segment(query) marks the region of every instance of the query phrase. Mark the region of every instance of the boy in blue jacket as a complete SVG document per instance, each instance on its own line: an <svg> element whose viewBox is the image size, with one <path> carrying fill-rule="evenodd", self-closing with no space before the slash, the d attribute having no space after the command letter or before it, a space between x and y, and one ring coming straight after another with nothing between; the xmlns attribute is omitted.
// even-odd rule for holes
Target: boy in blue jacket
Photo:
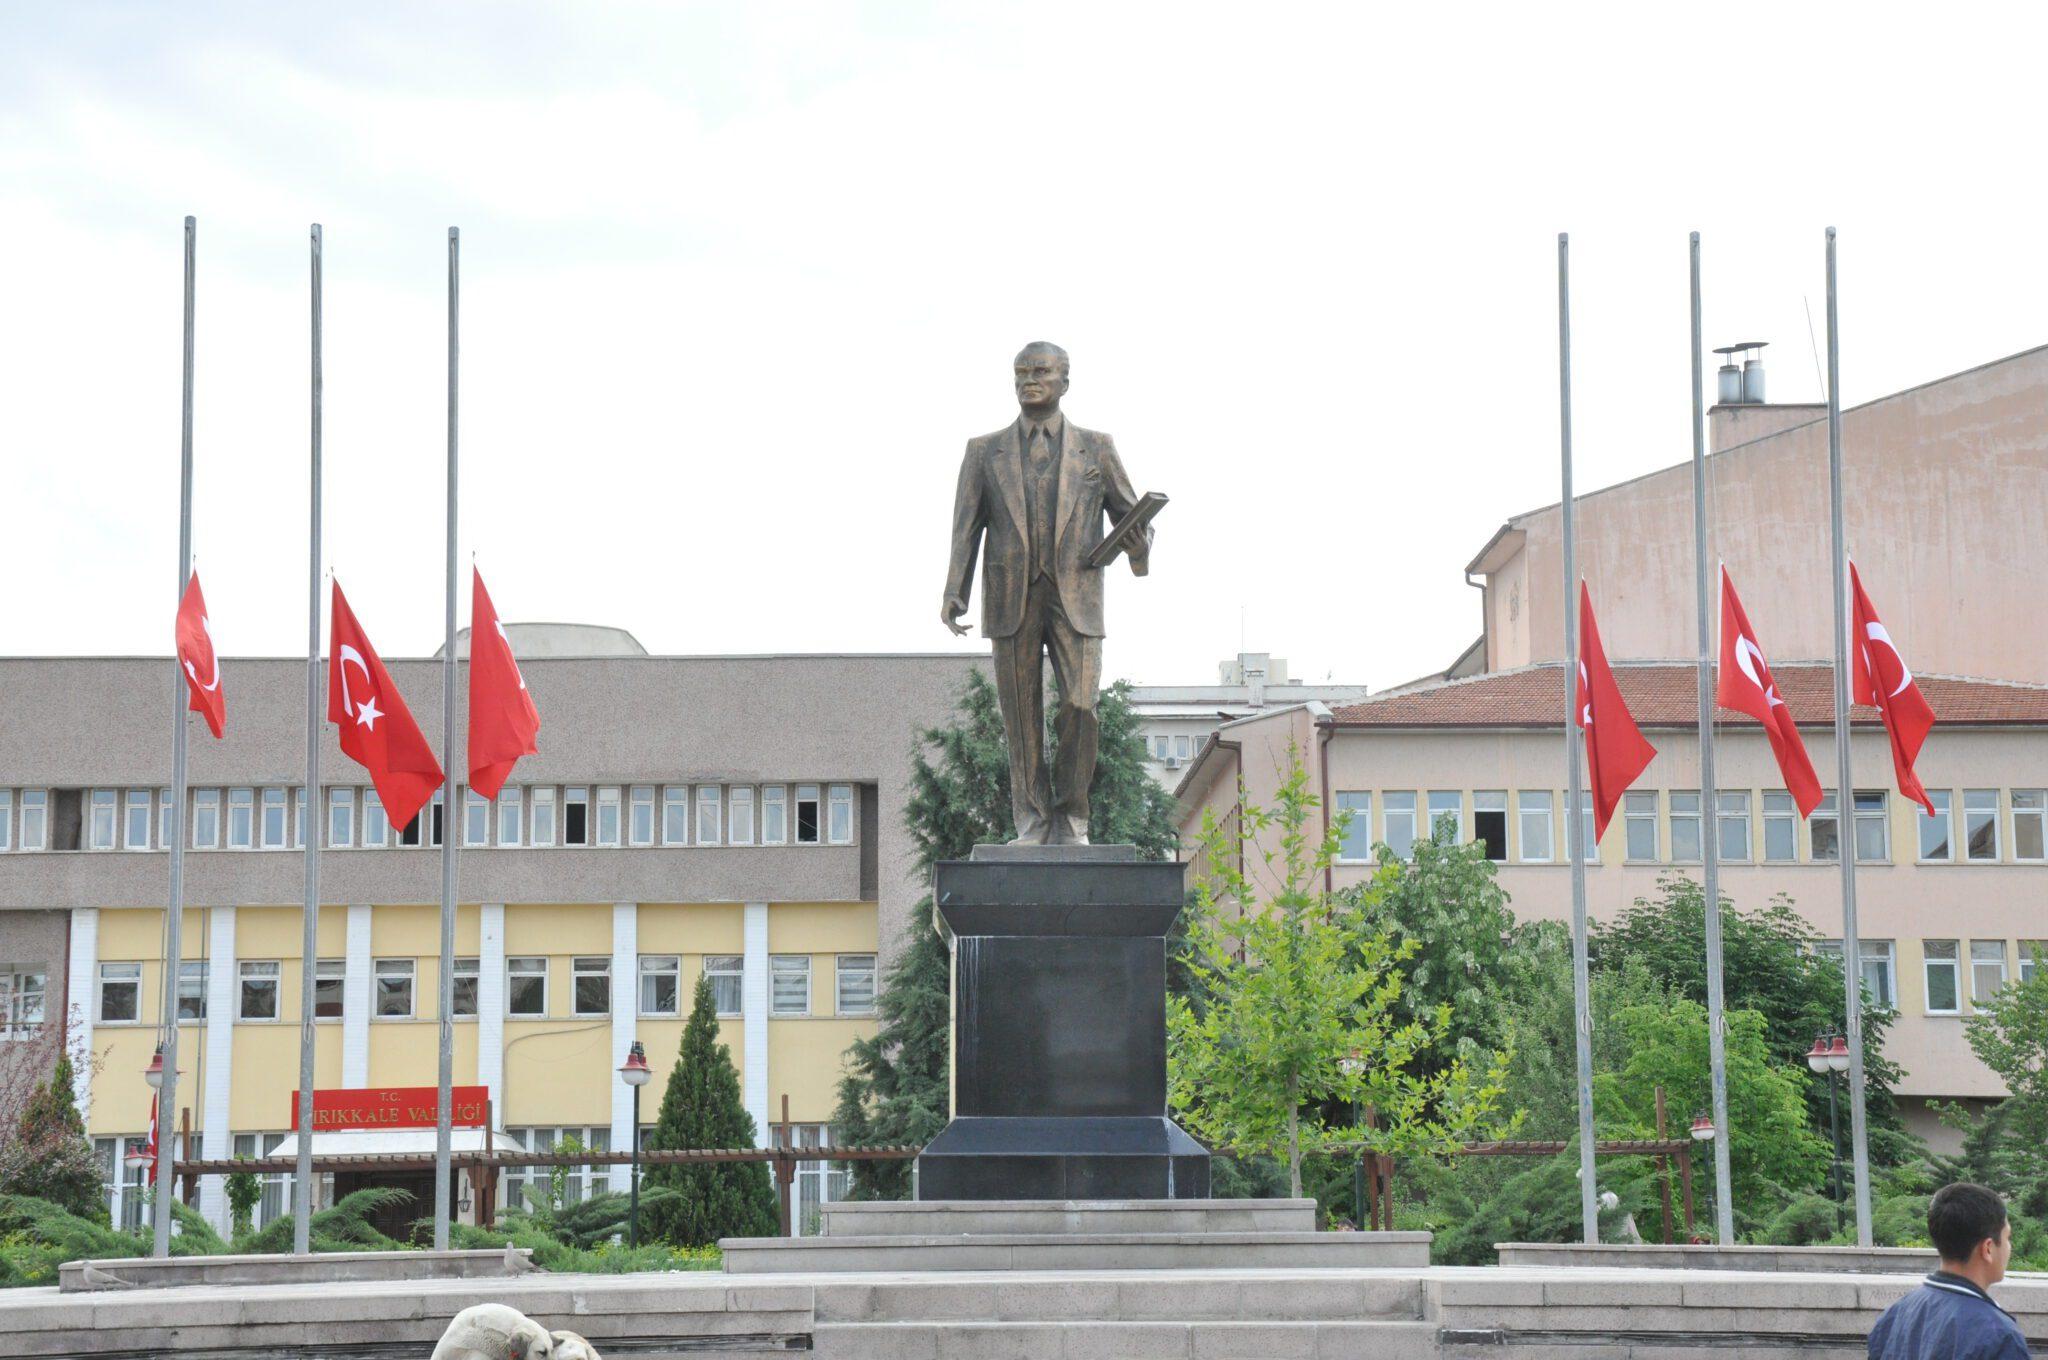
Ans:
<svg viewBox="0 0 2048 1360"><path fill-rule="evenodd" d="M1956 1183L1942 1188L1932 1199L1929 1214L1929 1235L1941 1259L1941 1268L1927 1276L1922 1286L1887 1309L1870 1334L1867 1351L1870 1360L2028 1360L2028 1345L2016 1321L1993 1302L1986 1290L2003 1278L2011 1250L2011 1229L2006 1210L1998 1195L1980 1184Z"/></svg>

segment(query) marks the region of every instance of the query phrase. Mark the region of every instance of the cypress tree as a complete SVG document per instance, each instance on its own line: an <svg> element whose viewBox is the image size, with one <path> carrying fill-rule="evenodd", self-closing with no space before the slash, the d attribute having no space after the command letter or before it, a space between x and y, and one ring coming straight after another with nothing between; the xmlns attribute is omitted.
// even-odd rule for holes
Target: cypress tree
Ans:
<svg viewBox="0 0 2048 1360"><path fill-rule="evenodd" d="M101 1223L108 1222L99 1169L74 1098L74 1070L69 1052L60 1052L48 1083L37 1086L23 1106L16 1134L6 1147L4 1165L0 1165L0 1192L44 1199L77 1216Z"/></svg>
<svg viewBox="0 0 2048 1360"><path fill-rule="evenodd" d="M656 1126L646 1142L649 1149L748 1149L755 1145L756 1127L742 1100L739 1081L727 1047L720 1042L710 979L700 976L677 1060L669 1075ZM731 1162L658 1165L644 1171L644 1185L675 1190L674 1199L663 1196L641 1206L642 1230L648 1237L681 1246L704 1246L726 1237L773 1236L779 1230L779 1201L766 1163Z"/></svg>
<svg viewBox="0 0 2048 1360"><path fill-rule="evenodd" d="M835 1142L843 1146L925 1145L943 1129L949 1117L950 957L934 921L929 891L915 907L899 955L890 965L876 1002L877 1034L855 1040L845 1056L833 1123ZM934 863L967 858L976 844L1003 842L1014 836L1007 748L994 686L986 675L972 671L949 724L919 733L905 816L917 853L918 872L928 880ZM1091 790L1091 840L1099 844L1133 844L1146 859L1169 859L1178 846L1171 799L1146 770L1146 750L1126 684L1118 682L1098 698L1099 755ZM854 1199L900 1199L909 1196L910 1164L906 1161L851 1162ZM1048 738L1050 744L1052 696L1048 695Z"/></svg>

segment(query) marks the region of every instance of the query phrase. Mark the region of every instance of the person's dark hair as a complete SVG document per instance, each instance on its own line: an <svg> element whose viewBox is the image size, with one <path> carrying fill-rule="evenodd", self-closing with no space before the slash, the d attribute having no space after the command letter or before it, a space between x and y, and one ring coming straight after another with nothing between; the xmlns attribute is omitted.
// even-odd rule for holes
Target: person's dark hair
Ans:
<svg viewBox="0 0 2048 1360"><path fill-rule="evenodd" d="M1930 1237L1942 1260L1953 1262L1967 1261L1982 1242L1999 1236L2007 1220L2006 1206L1995 1192L1979 1184L1959 1182L1942 1187L1932 1198L1928 1218Z"/></svg>

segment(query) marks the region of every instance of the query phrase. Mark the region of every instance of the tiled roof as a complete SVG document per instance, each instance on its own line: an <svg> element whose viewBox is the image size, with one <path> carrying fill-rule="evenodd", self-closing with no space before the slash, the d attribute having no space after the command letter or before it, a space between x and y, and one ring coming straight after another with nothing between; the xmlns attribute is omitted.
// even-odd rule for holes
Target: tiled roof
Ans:
<svg viewBox="0 0 2048 1360"><path fill-rule="evenodd" d="M1505 727L1559 727L1564 705L1561 667L1554 662L1453 681L1333 708L1338 726ZM2048 686L1924 674L1915 678L1940 723L1958 725L2048 725ZM1644 727L1695 727L1698 721L1696 668L1690 663L1659 662L1617 665L1614 672L1632 715ZM1801 726L1830 726L1834 716L1832 667L1820 664L1787 663L1772 667L1781 694ZM1880 721L1874 708L1853 707L1851 723L1872 726ZM1716 723L1753 724L1749 716L1719 708Z"/></svg>

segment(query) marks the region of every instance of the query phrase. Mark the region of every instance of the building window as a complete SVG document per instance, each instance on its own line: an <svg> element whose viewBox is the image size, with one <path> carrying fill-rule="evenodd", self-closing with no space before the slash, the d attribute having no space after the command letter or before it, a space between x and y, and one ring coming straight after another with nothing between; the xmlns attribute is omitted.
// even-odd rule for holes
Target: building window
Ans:
<svg viewBox="0 0 2048 1360"><path fill-rule="evenodd" d="M565 846L579 847L589 845L589 795L587 787L567 787L564 791L563 814L563 842Z"/></svg>
<svg viewBox="0 0 2048 1360"><path fill-rule="evenodd" d="M261 791L261 803L260 846L266 849L287 848L288 804L287 790L281 788L266 788Z"/></svg>
<svg viewBox="0 0 2048 1360"><path fill-rule="evenodd" d="M556 796L553 786L542 786L531 789L531 829L530 844L535 847L553 847L556 839Z"/></svg>
<svg viewBox="0 0 2048 1360"><path fill-rule="evenodd" d="M721 844L721 787L716 785L707 785L696 788L696 829L695 840L698 845L715 846Z"/></svg>
<svg viewBox="0 0 2048 1360"><path fill-rule="evenodd" d="M208 966L205 960L187 960L180 963L177 990L177 1017L180 1022L204 1022L207 1014Z"/></svg>
<svg viewBox="0 0 2048 1360"><path fill-rule="evenodd" d="M1412 860L1417 831L1417 794L1412 791L1392 791L1382 793L1383 842L1399 860Z"/></svg>
<svg viewBox="0 0 2048 1360"><path fill-rule="evenodd" d="M688 826L690 806L690 794L687 786L671 785L663 788L662 827L663 844L673 846L687 845L688 840Z"/></svg>
<svg viewBox="0 0 2048 1360"><path fill-rule="evenodd" d="M654 844L654 790L652 786L632 786L630 794L629 842L637 848Z"/></svg>
<svg viewBox="0 0 2048 1360"><path fill-rule="evenodd" d="M1717 854L1721 859L1729 861L1746 861L1751 858L1750 841L1750 794L1745 791L1719 791L1716 796L1718 811L1717 834Z"/></svg>
<svg viewBox="0 0 2048 1360"><path fill-rule="evenodd" d="M876 992L876 956L871 954L839 955L836 960L836 1014L844 1016L867 1015L874 1013Z"/></svg>
<svg viewBox="0 0 2048 1360"><path fill-rule="evenodd" d="M795 787L795 839L798 844L819 844L821 827L819 786L814 784L800 784Z"/></svg>
<svg viewBox="0 0 2048 1360"><path fill-rule="evenodd" d="M250 788L232 788L228 791L227 808L227 830L226 841L228 849L243 850L252 848L254 839L254 790Z"/></svg>
<svg viewBox="0 0 2048 1360"><path fill-rule="evenodd" d="M605 847L617 847L621 842L621 791L617 786L600 787L597 792L597 845Z"/></svg>
<svg viewBox="0 0 2048 1360"><path fill-rule="evenodd" d="M516 957L507 959L507 1014L516 1017L537 1017L547 1015L547 959L543 957Z"/></svg>
<svg viewBox="0 0 2048 1360"><path fill-rule="evenodd" d="M450 1016L456 1018L476 1018L479 1014L480 967L477 957L458 957L453 960Z"/></svg>
<svg viewBox="0 0 2048 1360"><path fill-rule="evenodd" d="M609 956L578 956L573 959L573 1008L575 1014L585 1016L611 1014L611 960Z"/></svg>
<svg viewBox="0 0 2048 1360"><path fill-rule="evenodd" d="M1670 838L1672 861L1683 863L1701 862L1702 857L1702 831L1700 813L1700 796L1697 791L1671 790L1668 795L1670 810Z"/></svg>
<svg viewBox="0 0 2048 1360"><path fill-rule="evenodd" d="M1925 1008L1929 1013L1954 1014L1960 1010L1960 995L1958 971L1959 946L1956 940L1923 940L1923 961L1925 981Z"/></svg>
<svg viewBox="0 0 2048 1360"><path fill-rule="evenodd" d="M47 790L27 789L21 792L21 823L20 846L23 851L41 851L47 847Z"/></svg>
<svg viewBox="0 0 2048 1360"><path fill-rule="evenodd" d="M571 1165L559 1168L536 1166L505 1169L506 1205L518 1208L557 1208L575 1204L605 1189L610 1171L608 1167ZM611 1131L606 1125L580 1128L510 1128L506 1131L515 1144L533 1152L609 1151Z"/></svg>
<svg viewBox="0 0 2048 1360"><path fill-rule="evenodd" d="M1625 855L1629 861L1655 862L1658 858L1658 795L1656 791L1626 792L1624 799Z"/></svg>
<svg viewBox="0 0 2048 1360"><path fill-rule="evenodd" d="M373 789L365 789L362 793L362 844L380 851L391 843L391 821L383 809L383 797Z"/></svg>
<svg viewBox="0 0 2048 1360"><path fill-rule="evenodd" d="M157 797L158 821L157 844L159 848L168 849L176 842L177 834L172 824L173 818L173 808L171 791L167 789L160 789L156 791Z"/></svg>
<svg viewBox="0 0 2048 1360"><path fill-rule="evenodd" d="M345 983L346 965L343 959L316 959L314 990L314 1013L316 1019L341 1019L345 1011Z"/></svg>
<svg viewBox="0 0 2048 1360"><path fill-rule="evenodd" d="M1431 839L1442 838L1454 845L1463 841L1463 797L1458 791L1430 791L1427 796L1428 834Z"/></svg>
<svg viewBox="0 0 2048 1360"><path fill-rule="evenodd" d="M396 842L399 847L417 847L422 844L426 826L431 814L431 804L423 804L410 822L397 829Z"/></svg>
<svg viewBox="0 0 2048 1360"><path fill-rule="evenodd" d="M1949 790L1927 790L1927 797L1933 808L1931 816L1925 808L1917 808L1915 817L1918 835L1918 858L1924 862L1944 862L1953 860L1952 796Z"/></svg>
<svg viewBox="0 0 2048 1360"><path fill-rule="evenodd" d="M1497 863L1506 862L1508 850L1507 817L1507 793L1502 790L1480 790L1473 793L1473 840L1484 847L1485 858Z"/></svg>
<svg viewBox="0 0 2048 1360"><path fill-rule="evenodd" d="M45 971L16 964L0 965L0 1037L11 1040L32 1038L44 1020L47 975Z"/></svg>
<svg viewBox="0 0 2048 1360"><path fill-rule="evenodd" d="M716 1014L722 1017L740 1016L742 1008L743 956L706 956L704 960L704 974L711 982Z"/></svg>
<svg viewBox="0 0 2048 1360"><path fill-rule="evenodd" d="M1969 861L1997 861L2001 858L1999 840L1999 793L1997 789L1969 789L1964 791L1965 853Z"/></svg>
<svg viewBox="0 0 2048 1360"><path fill-rule="evenodd" d="M644 955L639 958L639 1013L644 1016L674 1016L679 1014L681 963L680 955Z"/></svg>
<svg viewBox="0 0 2048 1360"><path fill-rule="evenodd" d="M771 959L771 1014L778 1016L800 1016L810 1014L810 955L773 955Z"/></svg>
<svg viewBox="0 0 2048 1360"><path fill-rule="evenodd" d="M89 830L87 848L94 850L110 850L116 847L117 821L117 793L111 789L95 789L90 794Z"/></svg>
<svg viewBox="0 0 2048 1360"><path fill-rule="evenodd" d="M1896 993L1894 977L1894 948L1892 940L1860 940L1861 963L1861 983L1876 1004L1888 1008L1896 1006ZM1817 953L1833 960L1839 969L1843 953L1842 940L1834 939L1820 941L1816 948Z"/></svg>
<svg viewBox="0 0 2048 1360"><path fill-rule="evenodd" d="M1165 734L1157 734L1152 738L1153 746L1153 758L1158 761L1164 761L1170 753L1170 738Z"/></svg>
<svg viewBox="0 0 2048 1360"><path fill-rule="evenodd" d="M1971 965L1971 997L1973 1004L1980 1005L1991 1000L2005 984L2007 975L2006 943L2002 940L1973 940L1970 945Z"/></svg>
<svg viewBox="0 0 2048 1360"><path fill-rule="evenodd" d="M1888 794L1881 790L1857 790L1854 795L1855 809L1856 853L1860 862L1884 862L1889 860L1888 815ZM1994 813L1994 843L1996 818Z"/></svg>
<svg viewBox="0 0 2048 1360"><path fill-rule="evenodd" d="M129 789L125 795L125 847L130 850L147 850L151 848L152 792L147 789Z"/></svg>
<svg viewBox="0 0 2048 1360"><path fill-rule="evenodd" d="M1552 796L1549 791L1523 790L1517 794L1519 848L1521 860L1525 862L1552 862L1556 856L1552 819Z"/></svg>
<svg viewBox="0 0 2048 1360"><path fill-rule="evenodd" d="M292 794L294 815L292 848L302 850L306 847L308 809L304 788L294 788Z"/></svg>
<svg viewBox="0 0 2048 1360"><path fill-rule="evenodd" d="M464 830L463 843L465 847L483 847L489 845L489 835L491 804L473 789L466 789L463 796L464 814Z"/></svg>
<svg viewBox="0 0 2048 1360"><path fill-rule="evenodd" d="M1580 836L1580 855L1584 863L1597 864L1600 857L1590 792L1582 791L1579 799L1577 820Z"/></svg>
<svg viewBox="0 0 2048 1360"><path fill-rule="evenodd" d="M496 800L498 826L497 831L498 845L502 847L518 847L521 843L524 811L521 790L516 786L506 786L501 788Z"/></svg>
<svg viewBox="0 0 2048 1360"><path fill-rule="evenodd" d="M8 789L0 789L0 852L10 851L12 847L13 811L12 791Z"/></svg>
<svg viewBox="0 0 2048 1360"><path fill-rule="evenodd" d="M1339 863L1370 863L1372 859L1371 819L1370 810L1371 796L1369 792L1340 792L1335 793L1335 809L1338 814L1340 828L1337 856Z"/></svg>
<svg viewBox="0 0 2048 1360"><path fill-rule="evenodd" d="M443 789L438 790L431 796L426 813L428 833L427 845L439 849L443 844L443 839L446 829L447 787L444 783Z"/></svg>
<svg viewBox="0 0 2048 1360"><path fill-rule="evenodd" d="M2018 977L2021 982L2032 982L2039 971L2048 965L2048 940L2020 940L2019 945Z"/></svg>
<svg viewBox="0 0 2048 1360"><path fill-rule="evenodd" d="M2048 857L2048 792L2041 789L2013 789L2010 794L2014 859L2026 861L2040 861ZM4 809L0 809L0 818L4 818Z"/></svg>
<svg viewBox="0 0 2048 1360"><path fill-rule="evenodd" d="M829 789L827 838L831 844L840 845L850 844L853 840L853 788L846 784L833 784Z"/></svg>
<svg viewBox="0 0 2048 1360"><path fill-rule="evenodd" d="M257 1175L261 1195L254 1218L254 1226L259 1230L292 1212L293 1176L291 1172L265 1172ZM273 1155L287 1136L284 1132L235 1134L233 1140L233 1155L238 1158L252 1160Z"/></svg>
<svg viewBox="0 0 2048 1360"><path fill-rule="evenodd" d="M98 1022L114 1024L134 1022L138 1019L142 965L138 962L105 962L98 966Z"/></svg>
<svg viewBox="0 0 2048 1360"><path fill-rule="evenodd" d="M749 786L735 786L729 790L727 816L727 840L730 845L753 845L755 838L754 813L754 789Z"/></svg>
<svg viewBox="0 0 2048 1360"><path fill-rule="evenodd" d="M236 1018L247 1021L268 1021L278 1019L280 964L273 961L245 961L238 964L239 991Z"/></svg>
<svg viewBox="0 0 2048 1360"><path fill-rule="evenodd" d="M786 790L782 785L771 785L761 788L761 844L766 845L781 845L786 843L788 838L787 823Z"/></svg>
<svg viewBox="0 0 2048 1360"><path fill-rule="evenodd" d="M1811 856L1814 861L1838 861L1840 854L1840 835L1835 793L1827 790L1809 817L1809 835L1811 847Z"/></svg>
<svg viewBox="0 0 2048 1360"><path fill-rule="evenodd" d="M1764 860L1771 862L1794 862L1797 857L1797 807L1788 791L1767 791L1762 794Z"/></svg>
<svg viewBox="0 0 2048 1360"><path fill-rule="evenodd" d="M411 1018L414 1014L415 961L411 959L377 959L374 966L374 1015L379 1018Z"/></svg>

